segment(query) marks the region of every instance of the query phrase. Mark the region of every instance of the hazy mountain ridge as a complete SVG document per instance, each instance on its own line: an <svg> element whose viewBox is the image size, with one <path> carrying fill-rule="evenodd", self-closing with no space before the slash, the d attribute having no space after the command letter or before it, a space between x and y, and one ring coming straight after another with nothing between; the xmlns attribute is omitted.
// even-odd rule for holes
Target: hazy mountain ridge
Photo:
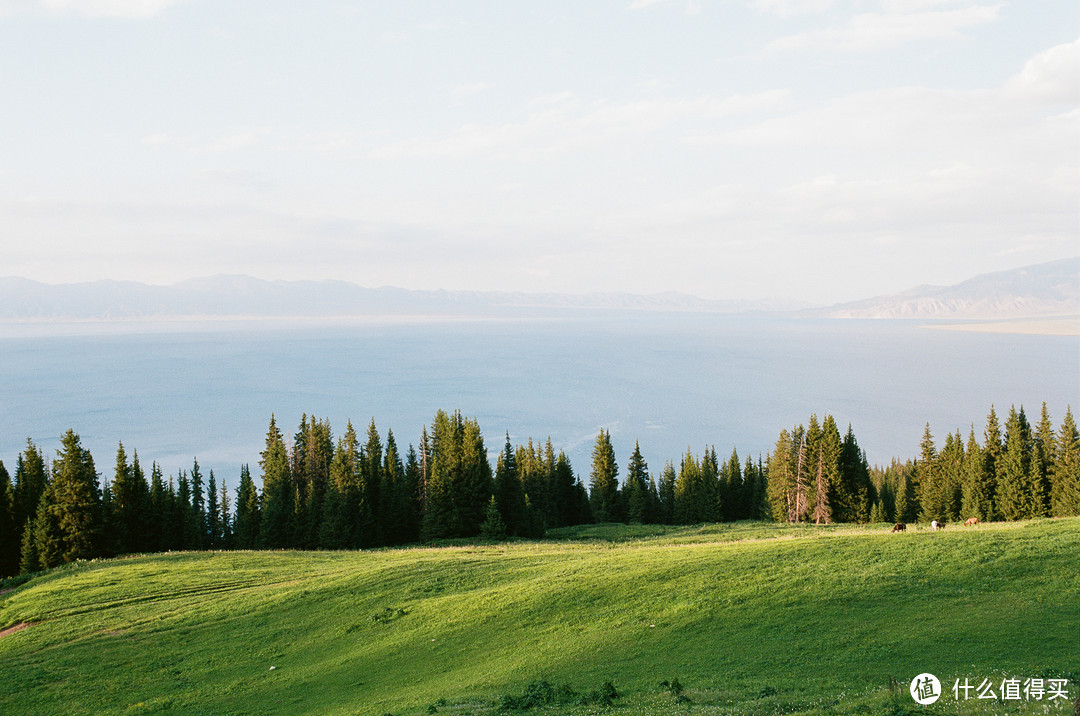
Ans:
<svg viewBox="0 0 1080 716"><path fill-rule="evenodd" d="M0 278L0 321L125 320L249 317L499 316L547 315L553 312L594 310L715 313L719 314L784 313L837 318L998 319L1080 315L1080 256L1008 271L980 275L951 287L920 286L901 293L814 309L793 300L710 300L675 292L651 294L611 293L572 294L462 291L418 291L391 287L369 288L343 281L268 281L242 275L222 275L191 279L165 286L110 280L70 284L48 284L21 278Z"/></svg>
<svg viewBox="0 0 1080 716"><path fill-rule="evenodd" d="M952 286L920 286L900 293L837 305L814 311L816 315L838 318L869 318L886 319L909 318L938 319L1002 319L1071 316L1080 315L1080 256L1006 271L984 274Z"/></svg>
<svg viewBox="0 0 1080 716"><path fill-rule="evenodd" d="M0 320L18 321L74 319L135 320L144 319L198 317L408 316L513 315L534 312L577 310L681 311L724 313L743 313L757 311L788 311L803 308L807 304L782 300L742 301L713 301L674 292L645 295L622 293L564 294L544 293L453 291L419 291L390 287L368 288L342 281L267 281L241 275L224 275L186 280L165 287L132 282L108 281L53 285L20 278L0 278Z"/></svg>

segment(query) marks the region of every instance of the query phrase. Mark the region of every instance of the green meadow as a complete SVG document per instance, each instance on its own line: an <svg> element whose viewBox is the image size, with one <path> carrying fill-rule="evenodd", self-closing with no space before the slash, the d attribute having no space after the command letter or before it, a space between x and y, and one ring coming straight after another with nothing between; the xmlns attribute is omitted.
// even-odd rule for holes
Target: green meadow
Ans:
<svg viewBox="0 0 1080 716"><path fill-rule="evenodd" d="M1080 675L1080 518L1069 518L890 533L886 526L786 525L745 522L691 527L604 525L554 530L547 539L486 545L458 544L352 552L238 552L174 553L77 563L35 576L0 596L0 714L499 714L734 714L1073 713ZM954 681L999 683L1008 678L1068 679L1069 699L955 699ZM938 704L922 708L907 694L911 679L924 671L937 675L945 692Z"/></svg>

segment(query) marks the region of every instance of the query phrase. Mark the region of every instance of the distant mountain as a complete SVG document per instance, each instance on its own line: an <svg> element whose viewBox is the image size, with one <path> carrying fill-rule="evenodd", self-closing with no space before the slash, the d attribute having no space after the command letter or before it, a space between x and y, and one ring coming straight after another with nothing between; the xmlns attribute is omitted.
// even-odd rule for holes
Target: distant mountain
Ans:
<svg viewBox="0 0 1080 716"><path fill-rule="evenodd" d="M417 291L390 287L368 288L344 281L268 281L241 275L223 275L186 280L169 286L156 286L135 282L107 281L67 284L47 284L20 278L0 278L0 321L10 322L301 317L469 316L487 317L564 315L576 311L630 311L714 313L719 314L784 313L841 318L995 319L1080 315L1080 257L996 273L984 274L950 287L922 286L902 293L815 309L791 300L717 301L674 292L645 295L622 293L559 294L547 293L448 291Z"/></svg>
<svg viewBox="0 0 1080 716"><path fill-rule="evenodd" d="M953 286L922 286L900 293L814 310L813 314L839 318L994 319L1039 318L1080 315L1080 256L1001 272L983 274Z"/></svg>
<svg viewBox="0 0 1080 716"><path fill-rule="evenodd" d="M343 281L268 281L240 275L221 275L183 281L166 287L132 282L104 281L54 285L18 278L0 278L0 321L137 320L191 318L344 317L401 316L527 316L579 310L664 311L688 312L739 313L801 309L806 305L790 301L713 301L677 293L638 295L626 293L558 294L452 291L416 291L390 287L367 288Z"/></svg>

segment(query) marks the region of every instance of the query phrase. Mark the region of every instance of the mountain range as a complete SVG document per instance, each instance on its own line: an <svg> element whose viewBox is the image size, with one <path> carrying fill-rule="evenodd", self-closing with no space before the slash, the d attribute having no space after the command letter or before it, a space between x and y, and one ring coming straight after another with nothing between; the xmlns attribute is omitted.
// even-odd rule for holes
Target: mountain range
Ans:
<svg viewBox="0 0 1080 716"><path fill-rule="evenodd" d="M48 284L21 278L0 278L0 321L17 322L103 320L110 321L199 318L435 316L526 316L589 310L715 313L719 314L778 313L837 318L1006 319L1080 315L1080 256L1013 270L980 275L953 286L922 286L897 294L817 308L785 300L729 301L709 300L674 292L645 295L625 293L555 294L511 292L422 291L388 287L368 288L341 281L269 281L236 274L192 279L165 286L112 280L67 284Z"/></svg>

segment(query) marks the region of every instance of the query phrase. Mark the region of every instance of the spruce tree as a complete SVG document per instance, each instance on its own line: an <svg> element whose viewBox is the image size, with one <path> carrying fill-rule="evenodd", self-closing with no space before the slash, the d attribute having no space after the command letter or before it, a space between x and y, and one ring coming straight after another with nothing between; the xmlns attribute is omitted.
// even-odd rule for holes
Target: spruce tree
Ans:
<svg viewBox="0 0 1080 716"><path fill-rule="evenodd" d="M115 552L122 554L134 553L148 548L145 533L149 525L149 488L138 464L137 452L133 462L129 465L123 444L119 443L117 452L115 470L111 489L112 507L112 520L115 531Z"/></svg>
<svg viewBox="0 0 1080 716"><path fill-rule="evenodd" d="M259 543L262 548L275 549L292 547L294 532L295 491L293 487L288 457L283 438L272 415L266 439L266 446L261 455L260 463L263 487L260 506Z"/></svg>
<svg viewBox="0 0 1080 716"><path fill-rule="evenodd" d="M962 489L960 518L965 520L974 517L981 521L986 522L992 520L992 505L990 497L986 453L977 441L973 425L969 435L964 455L962 469Z"/></svg>
<svg viewBox="0 0 1080 716"><path fill-rule="evenodd" d="M1001 516L997 496L1001 458L1003 450L1001 430L995 408L992 404L984 431L983 453L985 464L985 478L984 483L990 499L990 515L987 519L997 519Z"/></svg>
<svg viewBox="0 0 1080 716"><path fill-rule="evenodd" d="M0 460L0 578L11 576L17 573L19 569L21 542L20 538L21 530L16 521L14 490L9 473Z"/></svg>
<svg viewBox="0 0 1080 716"><path fill-rule="evenodd" d="M1063 516L1080 515L1080 435L1070 407L1068 407L1057 436L1055 458L1050 470L1051 484L1051 514L1055 516Z"/></svg>
<svg viewBox="0 0 1080 716"><path fill-rule="evenodd" d="M941 487L941 501L944 519L948 521L957 521L961 515L962 499L964 447L960 433L958 430L955 434L948 434L938 460L938 468Z"/></svg>
<svg viewBox="0 0 1080 716"><path fill-rule="evenodd" d="M502 540L506 538L507 534L507 526L504 522L497 503L496 497L492 495L488 503L485 513L485 519L480 528L480 535L482 539L489 540Z"/></svg>
<svg viewBox="0 0 1080 716"><path fill-rule="evenodd" d="M250 474L249 466L245 463L241 468L239 483L236 492L236 513L234 521L234 543L237 549L254 549L260 545L259 530L261 521L259 496Z"/></svg>
<svg viewBox="0 0 1080 716"><path fill-rule="evenodd" d="M206 548L207 540L207 519L206 500L202 472L195 457L190 477L191 501L191 509L189 513L190 524L188 528L190 542L189 549L201 550Z"/></svg>
<svg viewBox="0 0 1080 716"><path fill-rule="evenodd" d="M622 517L619 502L618 468L609 432L601 428L592 452L592 467L590 477L590 501L594 518L599 522L621 521Z"/></svg>
<svg viewBox="0 0 1080 716"><path fill-rule="evenodd" d="M799 519L796 507L796 462L795 451L796 445L793 434L784 428L779 435L773 451L767 458L767 500L772 518L777 521L795 522Z"/></svg>
<svg viewBox="0 0 1080 716"><path fill-rule="evenodd" d="M635 440L635 448L627 464L626 475L622 488L626 507L627 521L646 524L650 521L649 508L649 481L648 467L641 453L639 443Z"/></svg>
<svg viewBox="0 0 1080 716"><path fill-rule="evenodd" d="M462 534L462 524L456 508L454 490L458 482L461 469L461 435L463 431L459 412L452 417L444 411L438 410L433 420L430 433L423 436L430 441L427 449L421 455L428 454L425 488L425 509L423 517L421 535L423 539L437 539Z"/></svg>
<svg viewBox="0 0 1080 716"><path fill-rule="evenodd" d="M917 463L913 477L915 493L919 508L920 518L926 521L944 521L946 517L945 498L945 491L938 462L938 455L929 423L926 423L920 446L920 457Z"/></svg>
<svg viewBox="0 0 1080 716"><path fill-rule="evenodd" d="M233 545L232 522L230 509L231 505L226 486L226 481L222 479L220 489L218 505L219 513L218 519L219 539L219 548L224 549L232 549Z"/></svg>
<svg viewBox="0 0 1080 716"><path fill-rule="evenodd" d="M588 519L581 514L581 508L578 490L580 486L570 462L564 451L560 451L555 461L552 483L552 492L557 518L555 526L567 526L579 524Z"/></svg>
<svg viewBox="0 0 1080 716"><path fill-rule="evenodd" d="M169 497L164 482L162 470L155 460L152 464L149 496L146 549L152 551L164 551L170 548L168 530L171 508Z"/></svg>
<svg viewBox="0 0 1080 716"><path fill-rule="evenodd" d="M669 460L665 464L657 490L660 504L660 516L659 521L663 524L676 524L675 511L676 501L675 496L677 476L673 463Z"/></svg>
<svg viewBox="0 0 1080 716"><path fill-rule="evenodd" d="M1030 467L1031 473L1030 481L1035 495L1034 516L1041 517L1050 515L1051 474L1057 451L1057 440L1046 403L1042 402L1040 420L1033 433L1033 447Z"/></svg>
<svg viewBox="0 0 1080 716"><path fill-rule="evenodd" d="M485 515L487 503L492 493L493 479L491 468L478 422L474 419L467 419L463 423L460 480L455 497L463 536L470 536L478 534ZM537 506L537 513L543 526L543 516L542 507Z"/></svg>
<svg viewBox="0 0 1080 716"><path fill-rule="evenodd" d="M206 518L207 524L207 548L213 550L222 549L221 515L218 500L219 495L213 468L209 473L207 488Z"/></svg>
<svg viewBox="0 0 1080 716"><path fill-rule="evenodd" d="M70 428L61 438L61 448L53 465L52 477L40 502L34 526L37 552L42 566L48 568L79 559L90 559L101 555L101 533L102 525L101 496L92 456L81 445L79 437Z"/></svg>
<svg viewBox="0 0 1080 716"><path fill-rule="evenodd" d="M503 452L498 457L494 480L494 499L506 532L513 535L523 535L525 530L525 492L518 471L516 456L507 431Z"/></svg>
<svg viewBox="0 0 1080 716"><path fill-rule="evenodd" d="M998 465L998 482L997 505L1003 520L1018 520L1035 516L1042 498L1031 470L1031 460L1033 447L1031 430L1022 406L1019 410L1012 406L1005 427L1005 442Z"/></svg>
<svg viewBox="0 0 1080 716"><path fill-rule="evenodd" d="M19 528L19 539L21 542L27 525L31 524L37 513L38 505L48 483L48 472L42 451L28 437L25 451L18 455L14 475L14 519Z"/></svg>
<svg viewBox="0 0 1080 716"><path fill-rule="evenodd" d="M849 423L842 445L840 461L840 486L837 499L837 521L863 523L869 521L871 504L875 501L873 496L874 488L870 478L870 472L865 453L859 446Z"/></svg>

